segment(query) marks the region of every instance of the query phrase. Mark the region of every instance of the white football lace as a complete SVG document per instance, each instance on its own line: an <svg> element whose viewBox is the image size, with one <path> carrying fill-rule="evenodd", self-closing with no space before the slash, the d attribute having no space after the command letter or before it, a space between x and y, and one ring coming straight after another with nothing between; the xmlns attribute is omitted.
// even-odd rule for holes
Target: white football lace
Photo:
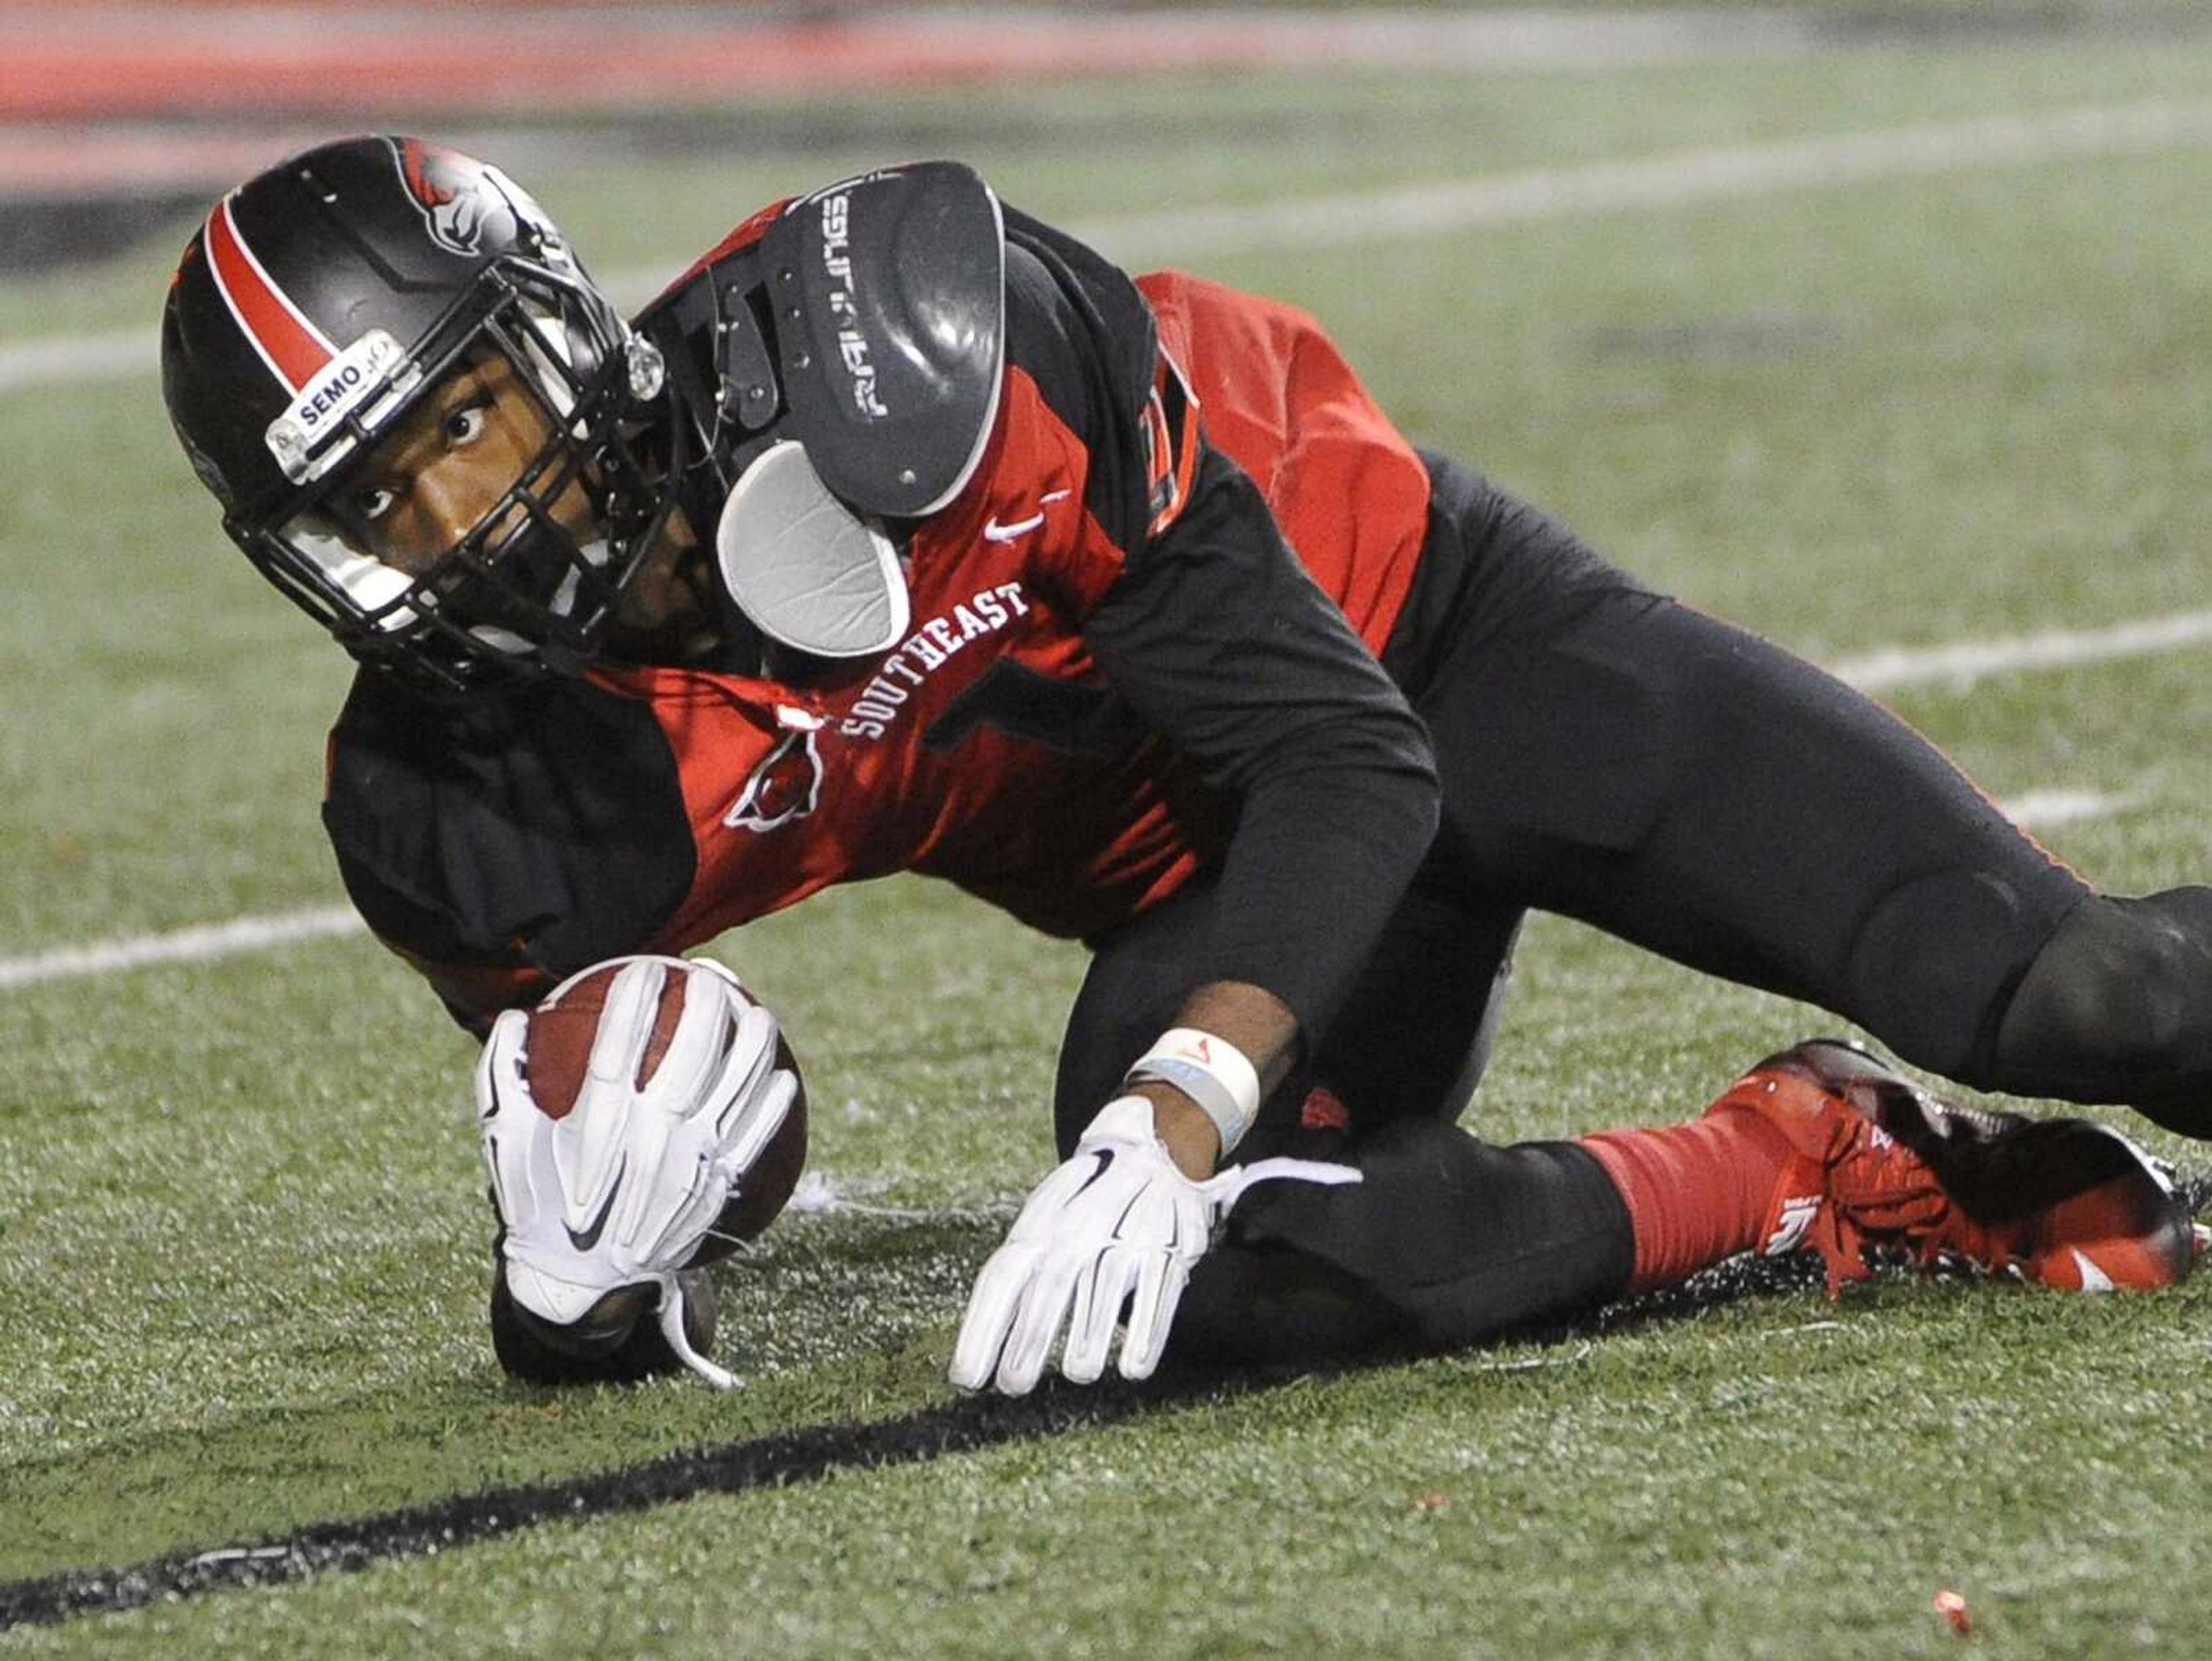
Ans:
<svg viewBox="0 0 2212 1661"><path fill-rule="evenodd" d="M672 1350L685 1366L710 1385L719 1390L735 1390L740 1385L734 1375L699 1354L690 1344L684 1329L685 1298L678 1278L672 1274L661 1277L662 1295L658 1312L661 1331ZM710 1175L719 1182L725 1193L734 1197L739 1183L729 1168L729 1160L717 1160L710 1168ZM710 1228L705 1232L709 1236L734 1240Z"/></svg>
<svg viewBox="0 0 2212 1661"><path fill-rule="evenodd" d="M677 1276L671 1274L660 1276L661 1295L658 1311L659 1328L672 1353L691 1371L714 1388L725 1391L738 1389L739 1382L734 1375L699 1354L692 1346L684 1330L685 1298Z"/></svg>

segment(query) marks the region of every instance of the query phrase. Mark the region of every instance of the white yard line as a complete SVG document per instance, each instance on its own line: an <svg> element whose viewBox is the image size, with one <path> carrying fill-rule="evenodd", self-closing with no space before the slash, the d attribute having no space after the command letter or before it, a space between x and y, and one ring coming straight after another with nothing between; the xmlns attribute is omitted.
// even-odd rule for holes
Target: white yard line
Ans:
<svg viewBox="0 0 2212 1661"><path fill-rule="evenodd" d="M1864 691L1879 692L1915 684L1945 683L1962 689L1990 675L2050 669L2179 651L2212 643L2212 609L2166 615L2089 629L2053 629L2021 637L1966 640L1944 645L1880 649L1832 664L1833 673Z"/></svg>
<svg viewBox="0 0 2212 1661"><path fill-rule="evenodd" d="M0 990L65 978L103 974L156 964L204 961L299 941L360 932L363 925L350 906L324 906L283 913L249 916L163 934L144 935L50 950L0 961Z"/></svg>
<svg viewBox="0 0 2212 1661"><path fill-rule="evenodd" d="M1126 264L1321 245L1386 246L1389 239L1461 230L1481 225L1636 210L1694 202L1854 186L1873 182L2071 157L2144 154L2212 142L2212 106L2157 102L1998 116L1753 145L1677 151L1636 160L1595 162L1300 200L1166 210L1078 225L1079 233Z"/></svg>
<svg viewBox="0 0 2212 1661"><path fill-rule="evenodd" d="M2212 106L2160 101L1999 116L1753 145L1677 151L1636 160L1595 162L1333 196L1237 205L1218 204L1073 221L1070 229L1130 266L1273 249L1375 242L1497 223L1620 212L1695 202L1857 185L1877 181L2071 157L2145 154L2212 143ZM0 343L0 391L118 379L155 371L158 349L152 331L137 330ZM642 302L683 268L678 264L615 273L606 285L625 307Z"/></svg>
<svg viewBox="0 0 2212 1661"><path fill-rule="evenodd" d="M159 336L155 330L131 330L103 334L56 336L11 342L0 346L0 390L70 385L119 380L157 372Z"/></svg>
<svg viewBox="0 0 2212 1661"><path fill-rule="evenodd" d="M1882 649L1832 665L1839 676L1869 692L1934 682L1965 688L1984 676L2081 665L2212 645L2212 611L2141 620L2097 629L2045 632L2019 638ZM362 925L349 908L337 906L244 918L165 934L128 937L0 960L0 990L70 977L106 973L153 964L204 961L294 942L358 932ZM2066 786L2027 792L2004 805L2012 816L2031 825L2047 827L2117 812L2132 804L2131 800Z"/></svg>
<svg viewBox="0 0 2212 1661"><path fill-rule="evenodd" d="M2032 829L2042 829L2104 817L2135 806L2136 797L2111 796L2087 789L2048 788L2004 799L1997 804L2006 815L2019 824Z"/></svg>

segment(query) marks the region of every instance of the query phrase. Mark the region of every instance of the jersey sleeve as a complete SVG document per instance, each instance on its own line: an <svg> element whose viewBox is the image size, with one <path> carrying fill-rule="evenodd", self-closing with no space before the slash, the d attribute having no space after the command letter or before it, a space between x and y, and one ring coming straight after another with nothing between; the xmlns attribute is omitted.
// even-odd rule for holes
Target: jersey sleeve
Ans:
<svg viewBox="0 0 2212 1661"><path fill-rule="evenodd" d="M1188 972L1189 989L1222 979L1267 989L1290 1008L1310 1047L1343 1000L1435 834L1440 795L1426 731L1358 633L1298 561L1261 492L1229 456L1208 445L1178 367L1162 353L1151 308L1127 276L1078 243L1009 212L1009 359L1024 368L1086 452L1085 512L1119 556L1118 568L1083 617L1082 635L1115 694L1240 806L1222 871L1223 924Z"/></svg>
<svg viewBox="0 0 2212 1661"><path fill-rule="evenodd" d="M480 1036L498 1010L531 1002L560 977L605 958L641 949L685 896L696 862L674 759L644 706L552 679L510 694L442 703L414 698L365 670L331 735L323 817L349 896L379 939L422 972L457 1021Z"/></svg>
<svg viewBox="0 0 2212 1661"><path fill-rule="evenodd" d="M1426 729L1349 623L1288 549L1255 486L1224 455L1208 449L1200 458L1188 511L1145 549L1085 624L1085 637L1117 694L1240 804L1220 880L1219 924L1200 961L1190 965L1191 985L1231 979L1265 987L1290 1009L1310 1049L1326 1031L1429 847L1437 824L1440 792Z"/></svg>

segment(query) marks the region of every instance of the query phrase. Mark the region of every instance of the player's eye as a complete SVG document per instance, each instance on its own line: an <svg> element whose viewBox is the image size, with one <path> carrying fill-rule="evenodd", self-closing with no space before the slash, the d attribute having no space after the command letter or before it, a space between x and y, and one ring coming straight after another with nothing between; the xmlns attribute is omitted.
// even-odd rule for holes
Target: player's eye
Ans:
<svg viewBox="0 0 2212 1661"><path fill-rule="evenodd" d="M350 503L353 512L362 523L374 523L389 513L397 502L397 493L386 486L364 487L354 493Z"/></svg>
<svg viewBox="0 0 2212 1661"><path fill-rule="evenodd" d="M459 447L473 443L483 435L488 425L489 408L488 404L471 404L451 410L445 418L444 433L448 447Z"/></svg>

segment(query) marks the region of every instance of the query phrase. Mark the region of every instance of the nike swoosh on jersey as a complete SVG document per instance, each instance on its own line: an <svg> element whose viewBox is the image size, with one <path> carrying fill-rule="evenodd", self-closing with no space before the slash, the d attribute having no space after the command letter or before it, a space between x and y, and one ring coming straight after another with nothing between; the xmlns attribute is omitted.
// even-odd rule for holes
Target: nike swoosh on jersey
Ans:
<svg viewBox="0 0 2212 1661"><path fill-rule="evenodd" d="M995 543L1009 542L1037 528L1043 524L1046 517L1042 511L1029 518L1007 524L1002 524L994 517L987 521L982 531L986 540Z"/></svg>

